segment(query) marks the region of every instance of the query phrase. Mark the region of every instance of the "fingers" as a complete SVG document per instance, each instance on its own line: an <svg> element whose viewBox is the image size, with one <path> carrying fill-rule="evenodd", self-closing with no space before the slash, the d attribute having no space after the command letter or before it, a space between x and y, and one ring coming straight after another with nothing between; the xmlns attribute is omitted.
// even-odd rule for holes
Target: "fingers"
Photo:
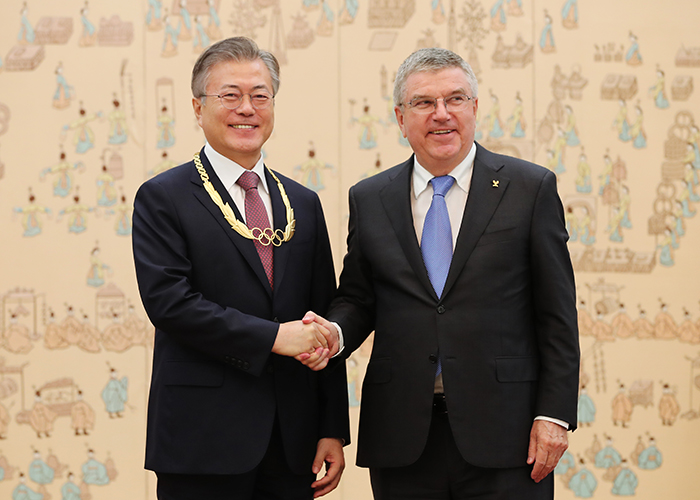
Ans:
<svg viewBox="0 0 700 500"><path fill-rule="evenodd" d="M335 489L339 483L345 464L341 441L334 438L322 438L317 445L317 453L312 466L312 473L317 474L321 471L324 461L326 465L326 474L320 479L312 483L311 487L314 489L314 498L320 497Z"/></svg>
<svg viewBox="0 0 700 500"><path fill-rule="evenodd" d="M527 463L534 464L531 477L535 482L539 482L552 472L564 452L568 447L568 440L565 428L557 424L551 422L540 420L535 420L531 431Z"/></svg>

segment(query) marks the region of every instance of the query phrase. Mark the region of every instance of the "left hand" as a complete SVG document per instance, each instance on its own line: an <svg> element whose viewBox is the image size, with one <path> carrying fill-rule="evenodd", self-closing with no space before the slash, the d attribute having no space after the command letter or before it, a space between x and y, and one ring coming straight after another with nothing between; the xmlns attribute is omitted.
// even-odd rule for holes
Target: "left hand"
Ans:
<svg viewBox="0 0 700 500"><path fill-rule="evenodd" d="M325 461L326 466L326 474L320 479L312 483L311 487L314 489L314 498L320 497L330 492L336 488L339 482L345 466L342 441L337 438L321 438L317 445L317 453L312 465L312 472L317 475L321 470Z"/></svg>
<svg viewBox="0 0 700 500"><path fill-rule="evenodd" d="M567 429L555 423L543 420L534 420L530 435L527 464L531 465L534 464L531 477L534 481L538 483L548 475L555 468L564 452L568 447Z"/></svg>

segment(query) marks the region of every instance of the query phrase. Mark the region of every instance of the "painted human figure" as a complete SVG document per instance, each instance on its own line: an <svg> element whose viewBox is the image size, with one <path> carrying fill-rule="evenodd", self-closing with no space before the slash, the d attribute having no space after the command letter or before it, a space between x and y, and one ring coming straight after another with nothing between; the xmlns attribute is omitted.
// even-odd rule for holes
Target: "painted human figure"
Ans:
<svg viewBox="0 0 700 500"><path fill-rule="evenodd" d="M613 167L613 163L611 158L607 152L603 159L604 161L603 170L600 176L601 182L598 194L601 196L603 196L607 187L611 184L612 179Z"/></svg>
<svg viewBox="0 0 700 500"><path fill-rule="evenodd" d="M210 43L210 39L208 34L205 28L202 23L199 15L194 16L194 24L193 49L193 53L198 54L204 50Z"/></svg>
<svg viewBox="0 0 700 500"><path fill-rule="evenodd" d="M308 158L298 166L295 167L295 171L300 173L299 183L316 192L322 191L325 187L323 176L323 171L327 169L332 169L332 166L323 162L316 157L315 149L312 144L308 152Z"/></svg>
<svg viewBox="0 0 700 500"><path fill-rule="evenodd" d="M34 346L32 342L33 338L29 330L26 326L19 323L16 313L13 312L10 316L10 320L9 325L3 333L2 342L3 347L10 352L17 354L26 354L32 350Z"/></svg>
<svg viewBox="0 0 700 500"><path fill-rule="evenodd" d="M543 53L553 53L556 49L555 42L553 36L553 30L552 19L550 15L545 10L545 25L542 30L539 41L539 45Z"/></svg>
<svg viewBox="0 0 700 500"><path fill-rule="evenodd" d="M40 180L42 180L48 175L54 176L53 187L53 196L66 197L70 194L74 184L73 171L83 171L85 168L83 162L77 162L72 165L67 161L65 152L61 151L59 158L59 162L55 165L43 169L40 174Z"/></svg>
<svg viewBox="0 0 700 500"><path fill-rule="evenodd" d="M618 138L624 142L631 140L631 137L629 133L629 123L627 113L627 105L625 99L619 99L619 109L614 121L613 122L613 127L617 130Z"/></svg>
<svg viewBox="0 0 700 500"><path fill-rule="evenodd" d="M680 341L695 344L700 343L700 330L695 322L693 322L690 312L684 308L684 319L678 329L678 337Z"/></svg>
<svg viewBox="0 0 700 500"><path fill-rule="evenodd" d="M117 201L117 191L114 185L115 180L113 175L110 173L105 164L103 164L100 173L97 178L96 182L97 188L97 205L99 206L108 207L114 205Z"/></svg>
<svg viewBox="0 0 700 500"><path fill-rule="evenodd" d="M612 494L620 496L631 496L635 495L635 492L638 485L638 480L636 475L629 467L626 459L621 460L621 469L620 471L614 480L612 490L611 489Z"/></svg>
<svg viewBox="0 0 700 500"><path fill-rule="evenodd" d="M162 28L162 0L148 0L148 10L146 18L146 25L150 31L156 31Z"/></svg>
<svg viewBox="0 0 700 500"><path fill-rule="evenodd" d="M7 409L4 405L0 404L0 439L6 439L8 436L8 427L11 421L11 417ZM2 464L1 459L5 457L0 457L0 468L2 469L2 473L3 477L0 477L0 481L4 479L7 474L6 467L7 464Z"/></svg>
<svg viewBox="0 0 700 500"><path fill-rule="evenodd" d="M591 426L595 419L596 409L595 405L591 397L587 393L585 385L581 389L578 404L578 421L581 426Z"/></svg>
<svg viewBox="0 0 700 500"><path fill-rule="evenodd" d="M359 144L360 149L371 149L377 146L377 129L375 124L384 122L378 117L370 114L370 107L366 103L363 108L363 113L361 117L352 119L351 120L360 124L360 132L358 136Z"/></svg>
<svg viewBox="0 0 700 500"><path fill-rule="evenodd" d="M635 120L630 129L630 136L633 143L633 147L640 149L646 147L647 144L646 139L646 133L643 127L644 116L641 108L638 104L635 108L636 116Z"/></svg>
<svg viewBox="0 0 700 500"><path fill-rule="evenodd" d="M207 0L208 11L209 17L209 22L207 28L207 33L210 39L214 41L218 40L222 38L222 33L220 27L220 20L215 4L215 0Z"/></svg>
<svg viewBox="0 0 700 500"><path fill-rule="evenodd" d="M644 339L649 339L654 337L654 327L653 325L646 316L646 312L643 308L639 307L639 315L638 319L634 323L634 327L637 338Z"/></svg>
<svg viewBox="0 0 700 500"><path fill-rule="evenodd" d="M445 11L442 0L431 0L432 21L436 24L442 24L445 20Z"/></svg>
<svg viewBox="0 0 700 500"><path fill-rule="evenodd" d="M178 28L178 38L183 41L188 41L193 38L192 29L192 18L188 10L187 5L187 0L179 0L179 6L180 22Z"/></svg>
<svg viewBox="0 0 700 500"><path fill-rule="evenodd" d="M35 32L28 19L28 11L27 2L25 1L20 12L21 19L20 22L21 23L20 30L17 36L18 43L23 44L30 44L34 43L35 37Z"/></svg>
<svg viewBox="0 0 700 500"><path fill-rule="evenodd" d="M26 483L26 478L24 474L20 472L19 477L19 484L15 488L12 493L12 500L41 500L45 497L40 493L36 492L29 487Z"/></svg>
<svg viewBox="0 0 700 500"><path fill-rule="evenodd" d="M660 310L657 315L654 322L654 328L655 338L659 339L670 340L676 339L678 336L678 327L674 319L668 311L668 306L665 302L661 301L660 306Z"/></svg>
<svg viewBox="0 0 700 500"><path fill-rule="evenodd" d="M659 256L659 260L660 264L666 267L670 267L674 265L673 233L671 229L667 227L664 231L661 241L657 246L657 249L660 250Z"/></svg>
<svg viewBox="0 0 700 500"><path fill-rule="evenodd" d="M562 23L565 28L570 29L574 29L578 27L578 0L566 0L562 9Z"/></svg>
<svg viewBox="0 0 700 500"><path fill-rule="evenodd" d="M132 231L132 225L131 218L132 206L127 203L126 195L122 194L120 198L120 204L115 208L116 216L116 220L114 228L117 235L122 236L130 236Z"/></svg>
<svg viewBox="0 0 700 500"><path fill-rule="evenodd" d="M99 352L101 349L99 344L100 338L100 334L96 327L90 323L90 320L87 314L83 313L83 317L81 325L81 328L77 334L77 340L76 345L83 350L87 352L94 353Z"/></svg>
<svg viewBox="0 0 700 500"><path fill-rule="evenodd" d="M166 15L163 20L163 23L165 27L164 34L164 39L161 51L161 57L172 57L178 54L178 43L181 27L179 24L176 28L170 24L170 15Z"/></svg>
<svg viewBox="0 0 700 500"><path fill-rule="evenodd" d="M109 128L109 134L108 143L115 145L122 144L126 142L128 138L128 130L126 122L126 115L120 106L120 102L115 95L113 102L113 110L108 114Z"/></svg>
<svg viewBox="0 0 700 500"><path fill-rule="evenodd" d="M29 478L34 482L39 485L37 492L46 498L47 494L46 485L52 483L55 476L55 472L41 457L39 451L34 450L32 462L29 464L28 471Z"/></svg>
<svg viewBox="0 0 700 500"><path fill-rule="evenodd" d="M339 13L339 22L341 25L352 24L357 16L359 8L359 0L342 0L342 4Z"/></svg>
<svg viewBox="0 0 700 500"><path fill-rule="evenodd" d="M86 110L81 105L78 119L63 127L63 131L73 130L75 131L73 141L77 153L83 154L94 147L95 135L89 125L89 123L101 116L101 113L95 113L87 114Z"/></svg>
<svg viewBox="0 0 700 500"><path fill-rule="evenodd" d="M75 482L75 477L73 473L69 472L67 477L67 481L61 488L61 500L81 500L81 491L79 486Z"/></svg>
<svg viewBox="0 0 700 500"><path fill-rule="evenodd" d="M611 437L607 436L606 439L606 446L596 453L595 458L595 466L599 468L609 469L619 465L623 459L620 454L613 446L613 441Z"/></svg>
<svg viewBox="0 0 700 500"><path fill-rule="evenodd" d="M618 314L612 320L611 324L615 336L619 338L629 338L633 336L635 332L635 328L633 320L629 316L626 311L625 304L620 302Z"/></svg>
<svg viewBox="0 0 700 500"><path fill-rule="evenodd" d="M594 492L597 487L597 480L591 471L585 467L585 463L583 458L581 458L579 469L571 478L568 484L569 487L577 498L589 498L593 497Z"/></svg>
<svg viewBox="0 0 700 500"><path fill-rule="evenodd" d="M653 470L659 468L662 464L663 461L661 453L656 446L656 442L654 437L650 437L648 447L642 451L638 458L637 464L640 469L649 470Z"/></svg>
<svg viewBox="0 0 700 500"><path fill-rule="evenodd" d="M680 407L676 398L674 391L670 388L669 384L663 384L662 395L659 404L659 413L663 426L671 426L675 421L680 411Z"/></svg>
<svg viewBox="0 0 700 500"><path fill-rule="evenodd" d="M88 485L107 485L110 481L105 465L101 463L94 458L94 450L90 449L88 451L88 460L83 464L81 468L83 475L82 481Z"/></svg>
<svg viewBox="0 0 700 500"><path fill-rule="evenodd" d="M44 335L44 344L47 349L61 349L69 347L70 343L66 339L62 328L56 323L54 310L49 309L49 317L47 321L46 329Z"/></svg>
<svg viewBox="0 0 700 500"><path fill-rule="evenodd" d="M668 108L670 104L666 96L665 89L665 73L661 69L657 69L656 74L657 79L655 84L649 88L649 92L654 101L656 107L660 109L664 109Z"/></svg>
<svg viewBox="0 0 700 500"><path fill-rule="evenodd" d="M592 335L599 341L614 341L615 339L613 333L612 328L605 320L604 315L602 311L598 311L597 318L593 326L592 331Z"/></svg>
<svg viewBox="0 0 700 500"><path fill-rule="evenodd" d="M63 209L59 212L59 216L67 215L68 229L70 233L79 234L83 232L87 229L87 214L94 211L94 208L81 203L79 194L76 192L73 198L74 204Z"/></svg>
<svg viewBox="0 0 700 500"><path fill-rule="evenodd" d="M121 353L132 346L132 340L130 334L122 323L119 314L113 311L112 316L112 324L106 327L102 334L103 347L107 350Z"/></svg>
<svg viewBox="0 0 700 500"><path fill-rule="evenodd" d="M161 154L161 160L152 170L148 172L149 176L154 176L160 173L170 169L177 165L177 163L170 159L168 156L167 150L164 150Z"/></svg>
<svg viewBox="0 0 700 500"><path fill-rule="evenodd" d="M38 438L42 438L41 434L48 438L53 429L53 424L58 415L57 413L50 409L47 405L43 403L42 397L40 391L36 391L34 404L30 413L30 424L36 433Z"/></svg>
<svg viewBox="0 0 700 500"><path fill-rule="evenodd" d="M579 334L582 336L588 336L592 335L592 331L594 323L594 321L587 309L586 301L580 299L578 309L578 322Z"/></svg>
<svg viewBox="0 0 700 500"><path fill-rule="evenodd" d="M76 398L76 399L71 408L71 426L74 430L75 436L84 435L89 435L88 430L94 429L95 419L95 415L94 411L83 399L83 393L79 389Z"/></svg>
<svg viewBox="0 0 700 500"><path fill-rule="evenodd" d="M557 133L557 137L553 146L553 150L556 161L554 172L559 175L564 173L566 170L564 163L565 152L567 144L567 133L563 129L559 128Z"/></svg>
<svg viewBox="0 0 700 500"><path fill-rule="evenodd" d="M580 236L580 241L585 245L589 246L595 243L596 239L595 235L592 230L592 223L591 216L589 212L587 207L582 207L583 212L583 216L580 220L579 232Z"/></svg>
<svg viewBox="0 0 700 500"><path fill-rule="evenodd" d="M162 149L172 147L175 143L174 129L175 123L174 118L168 113L168 107L164 104L161 109L161 113L158 119L158 126L159 132L158 137L157 148Z"/></svg>
<svg viewBox="0 0 700 500"><path fill-rule="evenodd" d="M564 127L564 131L566 136L566 144L569 146L578 146L580 143L576 126L576 120L574 115L571 106L567 105L564 107L566 118L566 122Z"/></svg>
<svg viewBox="0 0 700 500"><path fill-rule="evenodd" d="M87 0L84 7L80 10L80 14L81 22L83 29L80 37L77 44L81 47L86 47L95 45L96 40L97 36L96 29L92 22L88 18L89 10Z"/></svg>
<svg viewBox="0 0 700 500"><path fill-rule="evenodd" d="M525 137L525 121L523 115L523 107L522 100L518 92L515 99L516 104L512 114L508 119L507 122L509 126L511 137L516 138L521 138Z"/></svg>
<svg viewBox="0 0 700 500"><path fill-rule="evenodd" d="M126 376L119 379L117 371L113 367L110 371L110 378L107 384L103 390L101 396L105 405L105 408L111 418L121 418L125 408L125 404L128 398L128 379Z"/></svg>
<svg viewBox="0 0 700 500"><path fill-rule="evenodd" d="M567 231L569 234L569 241L574 242L578 240L578 229L579 223L575 213L574 212L573 207L570 206L566 208L565 216L565 220Z"/></svg>
<svg viewBox="0 0 700 500"><path fill-rule="evenodd" d="M496 32L500 31L504 31L506 27L506 15L504 5L504 0L496 0L490 11L491 25L491 30Z"/></svg>
<svg viewBox="0 0 700 500"><path fill-rule="evenodd" d="M628 65L635 66L642 64L642 57L639 48L638 40L636 36L631 31L629 34L630 46L625 56L625 60Z"/></svg>
<svg viewBox="0 0 700 500"><path fill-rule="evenodd" d="M615 426L621 425L624 428L628 427L633 410L633 404L631 399L627 393L624 384L620 384L618 393L614 398L612 402L612 419Z"/></svg>
<svg viewBox="0 0 700 500"><path fill-rule="evenodd" d="M15 207L14 210L15 213L21 214L21 222L24 230L23 235L25 237L32 237L41 234L43 225L41 215L50 215L51 211L49 208L35 203L36 199L30 188L29 195L29 204L24 207Z"/></svg>
<svg viewBox="0 0 700 500"><path fill-rule="evenodd" d="M508 14L515 17L523 16L524 14L522 7L522 0L505 0L508 8Z"/></svg>
<svg viewBox="0 0 700 500"><path fill-rule="evenodd" d="M97 246L92 249L90 256L90 267L87 276L87 285L93 287L98 288L105 283L105 275L110 269L110 267L102 262L100 256L100 248Z"/></svg>
<svg viewBox="0 0 700 500"><path fill-rule="evenodd" d="M74 88L70 85L68 83L63 73L63 65L59 62L55 70L56 80L56 89L53 96L52 104L55 109L64 109L68 107L74 95Z"/></svg>
<svg viewBox="0 0 700 500"><path fill-rule="evenodd" d="M622 221L625 214L621 212L620 207L613 207L612 217L607 227L607 231L610 233L609 240L615 242L623 242L622 227Z"/></svg>
<svg viewBox="0 0 700 500"><path fill-rule="evenodd" d="M504 134L500 118L500 104L497 95L490 93L490 97L492 105L487 116L484 118L489 137L494 138L501 138Z"/></svg>

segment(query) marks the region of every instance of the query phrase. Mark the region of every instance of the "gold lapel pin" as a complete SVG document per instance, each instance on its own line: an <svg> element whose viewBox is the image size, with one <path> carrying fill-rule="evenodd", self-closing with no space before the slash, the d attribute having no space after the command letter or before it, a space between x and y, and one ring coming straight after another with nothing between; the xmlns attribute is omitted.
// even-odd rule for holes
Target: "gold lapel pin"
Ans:
<svg viewBox="0 0 700 500"><path fill-rule="evenodd" d="M498 188L499 186L499 182L501 181L497 180L492 180L492 187L494 188Z"/></svg>

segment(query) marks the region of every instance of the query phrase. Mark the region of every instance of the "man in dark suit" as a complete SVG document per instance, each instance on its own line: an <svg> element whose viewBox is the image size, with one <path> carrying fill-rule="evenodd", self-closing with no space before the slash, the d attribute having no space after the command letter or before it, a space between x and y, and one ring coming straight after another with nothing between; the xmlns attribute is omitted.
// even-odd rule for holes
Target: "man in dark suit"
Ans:
<svg viewBox="0 0 700 500"><path fill-rule="evenodd" d="M579 364L574 278L567 248L568 239L554 173L528 162L490 152L474 142L477 107L477 81L470 67L458 55L444 49L423 49L409 56L396 75L394 95L398 124L416 154L407 161L357 184L351 189L348 246L338 292L327 317L339 327L343 358L356 349L374 329L374 344L363 385L357 459L358 465L368 467L376 499L445 499L516 500L553 498L553 476L549 475L567 446L567 429L575 429ZM316 317L316 321L334 329L325 319Z"/></svg>
<svg viewBox="0 0 700 500"><path fill-rule="evenodd" d="M345 370L311 371L298 360L318 369L325 365L329 334L325 328L298 321L308 310L326 310L335 290L335 277L327 230L318 195L264 166L260 149L273 131L274 98L279 86L279 65L272 54L259 50L253 41L240 37L219 42L202 53L192 72L193 109L208 142L193 160L143 183L134 201L133 250L139 287L144 306L156 330L152 379L148 411L146 467L158 473L158 499L265 499L304 500L323 495L336 487L344 466L342 446L350 441ZM327 472L321 479L314 481L325 461Z"/></svg>

